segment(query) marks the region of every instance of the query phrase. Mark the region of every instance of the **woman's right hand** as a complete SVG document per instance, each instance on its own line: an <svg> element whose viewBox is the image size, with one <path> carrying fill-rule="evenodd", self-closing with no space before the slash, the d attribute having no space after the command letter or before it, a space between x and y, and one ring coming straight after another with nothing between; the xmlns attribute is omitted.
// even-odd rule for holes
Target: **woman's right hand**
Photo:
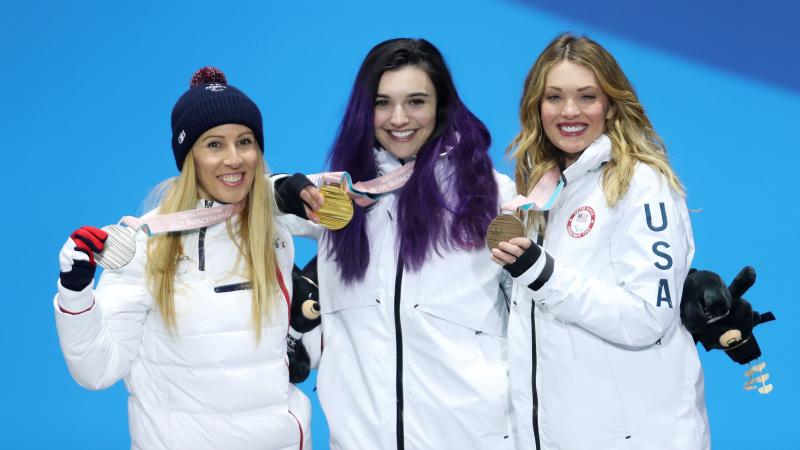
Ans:
<svg viewBox="0 0 800 450"><path fill-rule="evenodd" d="M319 189L315 186L311 185L303 188L303 189L300 193L300 197L304 204L304 209L307 217L315 223L319 223L320 220L318 214L316 213L321 207L324 202L324 198Z"/></svg>
<svg viewBox="0 0 800 450"><path fill-rule="evenodd" d="M297 173L290 176L279 179L275 181L275 185L276 201L281 212L291 214L319 223L319 217L316 213L320 208L324 202L324 198L317 187L303 174Z"/></svg>
<svg viewBox="0 0 800 450"><path fill-rule="evenodd" d="M504 266L513 264L531 247L532 243L530 239L523 237L516 237L506 241L500 242L496 248L491 249L491 259L500 266Z"/></svg>
<svg viewBox="0 0 800 450"><path fill-rule="evenodd" d="M59 256L60 266L60 282L63 287L72 291L81 291L90 284L94 276L96 269L94 254L102 252L108 235L105 231L91 226L83 226L72 233L62 248Z"/></svg>

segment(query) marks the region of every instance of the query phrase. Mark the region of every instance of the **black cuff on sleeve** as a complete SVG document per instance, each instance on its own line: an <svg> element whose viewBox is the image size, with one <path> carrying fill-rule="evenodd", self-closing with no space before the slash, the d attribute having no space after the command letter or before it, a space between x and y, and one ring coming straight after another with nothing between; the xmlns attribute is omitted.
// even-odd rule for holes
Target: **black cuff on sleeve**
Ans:
<svg viewBox="0 0 800 450"><path fill-rule="evenodd" d="M546 253L546 258L545 265L542 271L537 278L528 287L534 291L538 291L544 284L548 282L553 273L554 269L554 260L550 254Z"/></svg>
<svg viewBox="0 0 800 450"><path fill-rule="evenodd" d="M66 272L60 272L61 286L72 291L79 292L86 288L92 281L96 270L96 266L85 260L77 260L73 262L72 271Z"/></svg>
<svg viewBox="0 0 800 450"><path fill-rule="evenodd" d="M541 247L532 241L530 247L513 263L504 265L503 268L509 272L513 278L516 278L524 273L532 267L538 260L541 255L542 251Z"/></svg>
<svg viewBox="0 0 800 450"><path fill-rule="evenodd" d="M291 214L307 219L304 207L304 203L300 197L300 193L305 187L314 185L306 176L300 173L296 173L292 175L275 181L275 192L276 202L280 211L284 213Z"/></svg>

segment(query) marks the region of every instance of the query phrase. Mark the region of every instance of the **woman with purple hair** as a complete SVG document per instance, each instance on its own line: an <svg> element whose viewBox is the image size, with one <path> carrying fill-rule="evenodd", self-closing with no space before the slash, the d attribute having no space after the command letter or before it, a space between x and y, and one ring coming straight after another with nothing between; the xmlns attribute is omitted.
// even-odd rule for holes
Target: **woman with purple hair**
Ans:
<svg viewBox="0 0 800 450"><path fill-rule="evenodd" d="M483 238L500 202L516 194L512 180L494 171L488 154L490 135L483 123L468 110L457 94L448 68L440 52L425 39L394 39L380 43L369 52L359 69L343 120L329 156L331 171L347 171L355 181L367 181L390 173L413 161L413 172L404 186L380 196L370 207L357 207L348 227L320 235L318 266L324 344L317 381L318 393L330 427L331 448L343 449L513 448L507 391L506 356L507 309L504 272L489 260Z"/></svg>

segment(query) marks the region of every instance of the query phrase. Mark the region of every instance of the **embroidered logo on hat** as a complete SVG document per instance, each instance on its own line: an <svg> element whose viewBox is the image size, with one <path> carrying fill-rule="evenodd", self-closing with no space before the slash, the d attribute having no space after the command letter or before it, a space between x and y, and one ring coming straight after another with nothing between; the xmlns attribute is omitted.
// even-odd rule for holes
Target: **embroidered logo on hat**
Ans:
<svg viewBox="0 0 800 450"><path fill-rule="evenodd" d="M206 86L205 89L214 92L219 92L224 91L227 87L228 86L218 83L213 83Z"/></svg>
<svg viewBox="0 0 800 450"><path fill-rule="evenodd" d="M178 142L178 144L182 144L184 142L186 135L186 134L185 130L182 130L178 136L177 140Z"/></svg>

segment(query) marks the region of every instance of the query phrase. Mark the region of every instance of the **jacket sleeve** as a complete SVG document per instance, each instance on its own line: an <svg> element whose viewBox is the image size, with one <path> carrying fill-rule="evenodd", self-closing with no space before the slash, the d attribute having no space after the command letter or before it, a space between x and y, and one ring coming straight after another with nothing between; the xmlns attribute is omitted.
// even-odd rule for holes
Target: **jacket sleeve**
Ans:
<svg viewBox="0 0 800 450"><path fill-rule="evenodd" d="M498 206L498 213L502 204L514 198L517 194L515 182L508 176L496 171L494 173L496 181L498 185L498 201L501 203Z"/></svg>
<svg viewBox="0 0 800 450"><path fill-rule="evenodd" d="M306 186L315 186L306 176L300 173L296 173L288 176L282 174L280 175L272 175L270 178L273 184L273 189L275 200L279 210L284 213L295 215L304 219L308 219L305 212L304 203L300 196L301 192Z"/></svg>
<svg viewBox="0 0 800 450"><path fill-rule="evenodd" d="M304 219L290 214L284 214L279 212L275 214L275 220L287 228L292 236L298 236L308 238L314 240L319 241L324 234L325 228L321 225L313 223L311 220Z"/></svg>
<svg viewBox="0 0 800 450"><path fill-rule="evenodd" d="M515 182L508 176L495 171L495 176L498 186L498 200L500 204L498 206L498 215L503 204L509 201L517 195L516 186ZM513 292L513 280L507 271L501 271L500 284L501 290L507 301L512 298Z"/></svg>
<svg viewBox="0 0 800 450"><path fill-rule="evenodd" d="M528 270L516 277L515 281L527 287L534 301L553 313L560 320L582 328L604 339L624 346L641 347L653 345L675 324L679 324L679 303L684 281L694 253L692 232L684 199L669 188L667 181L649 166L639 164L628 192L615 209L621 216L615 224L609 248L611 274L602 280L586 276L581 271L571 267L569 261L557 261L544 251L530 266Z"/></svg>
<svg viewBox="0 0 800 450"><path fill-rule="evenodd" d="M143 265L136 264L144 250L141 246L137 249L137 258L122 269L104 271L96 288L93 292L91 284L81 292L70 291L60 286L54 302L57 330L62 351L71 375L81 386L95 390L107 388L128 374L132 362L137 355L145 320L150 309L150 296L146 289L143 273ZM93 304L89 297L94 296L94 304L90 309L79 314L70 314L60 310L58 298L65 295L77 295L87 297L87 304Z"/></svg>
<svg viewBox="0 0 800 450"><path fill-rule="evenodd" d="M308 238L314 240L319 240L324 233L324 227L314 223L306 218L304 212L302 217L284 210L283 202L278 191L278 187L285 186L291 177L285 174L275 174L267 177L268 181L272 184L274 192L273 215L276 220L281 224L286 226L292 236L299 236ZM300 181L295 180L294 184L297 186L303 185L300 189L308 185ZM294 176L300 175L297 179L307 179L304 175L296 174Z"/></svg>

